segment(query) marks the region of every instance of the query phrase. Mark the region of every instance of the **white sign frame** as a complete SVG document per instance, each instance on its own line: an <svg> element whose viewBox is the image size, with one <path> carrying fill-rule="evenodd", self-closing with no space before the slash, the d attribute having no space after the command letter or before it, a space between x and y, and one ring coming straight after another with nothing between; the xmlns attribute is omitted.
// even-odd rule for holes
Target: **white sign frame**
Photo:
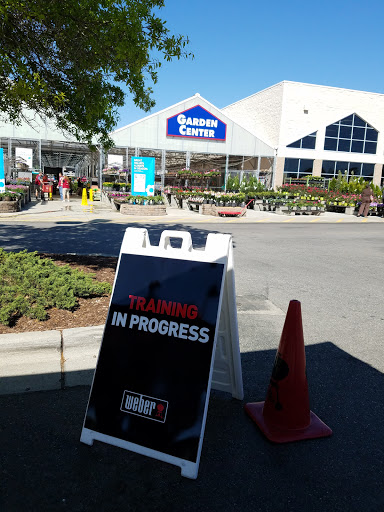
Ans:
<svg viewBox="0 0 384 512"><path fill-rule="evenodd" d="M183 459L140 445L86 428L84 420L80 441L91 446L95 440L100 441L166 462L180 467L182 476L193 479L197 478L203 440L211 387L232 393L232 397L243 400L243 387L238 332L234 282L232 236L228 234L208 234L204 251L193 249L190 232L166 230L162 232L159 245L151 246L147 229L135 228L127 228L122 244L117 269L119 266L122 254L131 254L205 262L215 262L224 264L224 273L218 311L207 393L196 462ZM172 248L170 238L182 238L181 248Z"/></svg>

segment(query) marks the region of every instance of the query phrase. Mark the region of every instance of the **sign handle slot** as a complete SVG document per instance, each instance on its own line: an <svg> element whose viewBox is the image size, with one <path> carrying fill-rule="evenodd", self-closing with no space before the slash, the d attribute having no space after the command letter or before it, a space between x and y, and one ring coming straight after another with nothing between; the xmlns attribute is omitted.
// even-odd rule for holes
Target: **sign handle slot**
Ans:
<svg viewBox="0 0 384 512"><path fill-rule="evenodd" d="M176 231L166 230L162 232L159 244L159 248L163 248L166 250L178 250L190 252L192 251L192 240L190 232ZM181 248L177 249L172 247L170 242L171 238L182 239L182 243Z"/></svg>

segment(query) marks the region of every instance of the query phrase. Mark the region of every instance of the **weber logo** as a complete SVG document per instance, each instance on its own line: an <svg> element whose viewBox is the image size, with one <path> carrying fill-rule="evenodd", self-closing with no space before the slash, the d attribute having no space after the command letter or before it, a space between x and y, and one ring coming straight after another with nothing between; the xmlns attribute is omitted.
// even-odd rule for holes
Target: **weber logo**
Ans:
<svg viewBox="0 0 384 512"><path fill-rule="evenodd" d="M121 411L163 423L165 423L168 406L168 402L166 401L140 394L125 390L123 396L121 407Z"/></svg>

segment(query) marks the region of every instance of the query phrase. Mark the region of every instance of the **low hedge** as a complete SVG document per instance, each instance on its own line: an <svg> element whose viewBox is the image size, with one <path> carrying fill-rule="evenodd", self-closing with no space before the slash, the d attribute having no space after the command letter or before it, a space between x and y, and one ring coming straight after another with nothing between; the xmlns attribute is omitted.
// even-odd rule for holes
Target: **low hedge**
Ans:
<svg viewBox="0 0 384 512"><path fill-rule="evenodd" d="M44 321L48 316L47 310L55 307L59 309L74 310L78 304L78 298L102 296L111 293L111 284L104 282L99 282L94 279L94 275L72 268L68 265L60 266L48 258L42 258L35 252L22 251L18 253L7 252L0 248L0 287L1 291L0 298L0 323L8 326L21 316Z"/></svg>

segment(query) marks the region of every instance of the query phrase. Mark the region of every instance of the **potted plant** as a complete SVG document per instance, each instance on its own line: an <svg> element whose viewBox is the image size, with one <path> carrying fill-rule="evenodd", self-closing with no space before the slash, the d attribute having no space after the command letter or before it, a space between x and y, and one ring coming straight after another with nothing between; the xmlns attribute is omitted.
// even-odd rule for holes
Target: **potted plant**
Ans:
<svg viewBox="0 0 384 512"><path fill-rule="evenodd" d="M12 201L17 199L17 195L11 192L7 191L0 194L0 196L1 200L6 201Z"/></svg>

